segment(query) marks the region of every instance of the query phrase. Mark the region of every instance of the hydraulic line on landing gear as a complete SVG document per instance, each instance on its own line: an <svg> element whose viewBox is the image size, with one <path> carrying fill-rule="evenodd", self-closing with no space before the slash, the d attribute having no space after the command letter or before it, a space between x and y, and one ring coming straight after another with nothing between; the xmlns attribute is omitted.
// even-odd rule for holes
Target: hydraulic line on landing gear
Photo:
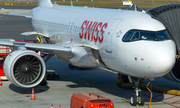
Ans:
<svg viewBox="0 0 180 108"><path fill-rule="evenodd" d="M151 104L152 96L152 92L148 87L150 83L150 80L147 85L146 86L146 87L151 94L150 100L149 103L149 108L151 108Z"/></svg>

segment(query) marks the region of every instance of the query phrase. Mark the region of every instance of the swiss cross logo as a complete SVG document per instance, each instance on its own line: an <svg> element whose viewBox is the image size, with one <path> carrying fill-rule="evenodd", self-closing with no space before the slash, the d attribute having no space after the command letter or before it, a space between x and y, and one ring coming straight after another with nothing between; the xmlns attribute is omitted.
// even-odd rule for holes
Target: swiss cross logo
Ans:
<svg viewBox="0 0 180 108"><path fill-rule="evenodd" d="M80 40L81 39L83 39L92 41L102 43L104 38L104 29L106 29L108 25L108 23L104 23L100 22L92 21L85 20L82 24L81 27L81 31L82 29L81 33L79 33Z"/></svg>

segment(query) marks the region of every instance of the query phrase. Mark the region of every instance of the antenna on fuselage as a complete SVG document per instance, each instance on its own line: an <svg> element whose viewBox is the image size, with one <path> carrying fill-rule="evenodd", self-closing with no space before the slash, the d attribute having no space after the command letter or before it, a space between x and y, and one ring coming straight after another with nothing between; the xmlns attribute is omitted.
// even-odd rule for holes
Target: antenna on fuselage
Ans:
<svg viewBox="0 0 180 108"><path fill-rule="evenodd" d="M70 0L71 4L72 8L73 7L72 0Z"/></svg>
<svg viewBox="0 0 180 108"><path fill-rule="evenodd" d="M123 5L128 6L129 6L129 9L132 10L144 12L146 11L143 10L139 7L132 3L132 0L123 0Z"/></svg>

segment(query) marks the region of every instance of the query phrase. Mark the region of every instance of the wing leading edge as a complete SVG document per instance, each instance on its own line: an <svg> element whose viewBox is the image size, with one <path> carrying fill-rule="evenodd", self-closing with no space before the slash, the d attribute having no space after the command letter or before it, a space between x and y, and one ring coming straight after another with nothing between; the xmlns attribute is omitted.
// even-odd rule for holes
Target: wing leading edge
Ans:
<svg viewBox="0 0 180 108"><path fill-rule="evenodd" d="M1 16L6 16L15 17L28 18L32 18L32 16L30 15L26 15L14 14L4 13L0 13Z"/></svg>
<svg viewBox="0 0 180 108"><path fill-rule="evenodd" d="M72 57L73 55L71 49L72 48L66 48L62 46L58 45L50 44L42 44L30 43L16 42L12 41L0 40L0 45L5 46L7 46L16 48L17 46L17 48L20 47L24 47L32 50L45 52L48 53L55 54L66 57Z"/></svg>

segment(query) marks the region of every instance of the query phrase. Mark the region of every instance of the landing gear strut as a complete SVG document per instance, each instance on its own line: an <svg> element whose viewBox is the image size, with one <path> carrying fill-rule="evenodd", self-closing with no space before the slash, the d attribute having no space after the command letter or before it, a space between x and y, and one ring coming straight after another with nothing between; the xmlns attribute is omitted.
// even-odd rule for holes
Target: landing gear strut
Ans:
<svg viewBox="0 0 180 108"><path fill-rule="evenodd" d="M139 78L132 78L133 84L134 82L134 86L135 92L136 94L131 95L130 103L133 107L134 106L137 104L141 105L142 107L144 104L144 95L140 94L139 93L139 84L141 79Z"/></svg>

